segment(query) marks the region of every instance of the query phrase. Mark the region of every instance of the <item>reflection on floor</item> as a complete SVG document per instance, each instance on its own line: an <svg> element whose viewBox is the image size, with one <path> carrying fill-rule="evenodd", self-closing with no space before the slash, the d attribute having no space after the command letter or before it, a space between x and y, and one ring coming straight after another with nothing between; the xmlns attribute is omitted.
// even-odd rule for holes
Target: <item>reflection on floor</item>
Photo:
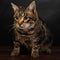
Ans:
<svg viewBox="0 0 60 60"><path fill-rule="evenodd" d="M60 60L60 47L53 47L52 50L52 54L50 55L40 55L38 58L34 59L30 56L26 55L21 55L17 57L12 57L10 56L11 48L9 47L0 47L0 60Z"/></svg>

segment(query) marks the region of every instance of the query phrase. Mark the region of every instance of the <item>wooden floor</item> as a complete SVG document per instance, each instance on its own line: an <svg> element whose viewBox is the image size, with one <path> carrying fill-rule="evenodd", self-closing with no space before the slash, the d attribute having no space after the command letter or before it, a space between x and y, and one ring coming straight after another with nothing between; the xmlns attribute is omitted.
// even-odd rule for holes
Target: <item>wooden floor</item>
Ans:
<svg viewBox="0 0 60 60"><path fill-rule="evenodd" d="M34 59L30 56L25 55L21 55L17 57L12 57L10 56L11 48L9 47L0 47L0 60L60 60L60 47L53 47L52 50L52 54L50 55L40 55L38 58Z"/></svg>

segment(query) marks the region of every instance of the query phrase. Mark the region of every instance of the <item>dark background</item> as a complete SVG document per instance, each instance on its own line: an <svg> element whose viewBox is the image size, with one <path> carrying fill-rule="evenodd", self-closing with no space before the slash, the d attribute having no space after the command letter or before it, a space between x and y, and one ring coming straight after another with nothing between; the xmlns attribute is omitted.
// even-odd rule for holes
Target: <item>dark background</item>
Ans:
<svg viewBox="0 0 60 60"><path fill-rule="evenodd" d="M53 46L60 46L60 0L36 0L36 4L37 4L37 11L38 11L39 16L45 21L45 23L47 24L47 27L49 28L53 35ZM11 46L13 44L12 42L13 42L13 40L14 38L13 38L13 30L11 30L12 27L8 27L13 24L13 10L11 6L11 2L12 2L19 6L19 5L23 5L24 7L27 7L31 3L32 0L0 0L0 46ZM11 31L10 30L11 30ZM10 31L10 32L9 31Z"/></svg>

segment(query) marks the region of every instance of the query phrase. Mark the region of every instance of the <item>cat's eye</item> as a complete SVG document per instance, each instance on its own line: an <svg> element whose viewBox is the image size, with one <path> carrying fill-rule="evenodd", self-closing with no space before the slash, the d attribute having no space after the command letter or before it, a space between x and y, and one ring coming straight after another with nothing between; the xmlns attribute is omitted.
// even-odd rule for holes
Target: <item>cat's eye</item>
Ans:
<svg viewBox="0 0 60 60"><path fill-rule="evenodd" d="M35 21L37 20L30 17L29 18L30 20Z"/></svg>
<svg viewBox="0 0 60 60"><path fill-rule="evenodd" d="M15 19L17 20L18 18L16 15Z"/></svg>
<svg viewBox="0 0 60 60"><path fill-rule="evenodd" d="M28 19L29 18L25 16L24 19Z"/></svg>

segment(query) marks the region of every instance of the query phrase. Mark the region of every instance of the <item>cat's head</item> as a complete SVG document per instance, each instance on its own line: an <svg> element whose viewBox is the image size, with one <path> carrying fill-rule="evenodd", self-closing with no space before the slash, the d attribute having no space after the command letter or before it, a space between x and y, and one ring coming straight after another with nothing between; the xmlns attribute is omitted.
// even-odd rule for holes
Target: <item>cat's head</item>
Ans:
<svg viewBox="0 0 60 60"><path fill-rule="evenodd" d="M36 8L36 4L34 0L31 4L30 2L30 5L25 9L21 8L23 7L18 7L18 6L12 3L11 4L14 11L14 16L15 22L14 20L15 24L15 27L21 29L26 30L26 31L32 28L34 28L35 24L35 22L38 18L38 14Z"/></svg>

